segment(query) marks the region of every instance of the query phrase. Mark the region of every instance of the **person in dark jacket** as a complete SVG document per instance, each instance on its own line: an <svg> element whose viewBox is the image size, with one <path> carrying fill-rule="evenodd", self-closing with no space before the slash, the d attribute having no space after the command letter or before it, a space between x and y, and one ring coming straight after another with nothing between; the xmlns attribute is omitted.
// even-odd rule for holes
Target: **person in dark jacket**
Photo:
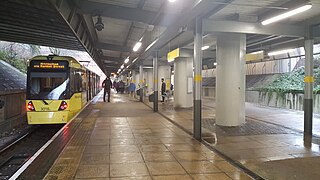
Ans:
<svg viewBox="0 0 320 180"><path fill-rule="evenodd" d="M110 93L112 85L112 83L109 76L108 75L104 81L103 80L102 87L104 87L104 94L103 98L104 102L106 102L105 97L107 92L108 94L108 102L110 102Z"/></svg>
<svg viewBox="0 0 320 180"><path fill-rule="evenodd" d="M164 81L164 78L161 79L162 85L161 83L161 88L162 102L166 101L165 100L166 92L166 85Z"/></svg>

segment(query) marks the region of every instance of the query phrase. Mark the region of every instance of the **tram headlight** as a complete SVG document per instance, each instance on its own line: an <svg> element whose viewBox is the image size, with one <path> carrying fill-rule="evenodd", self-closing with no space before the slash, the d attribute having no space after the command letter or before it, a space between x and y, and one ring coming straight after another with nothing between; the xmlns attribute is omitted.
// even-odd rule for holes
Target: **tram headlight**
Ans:
<svg viewBox="0 0 320 180"><path fill-rule="evenodd" d="M61 111L67 109L68 105L65 101L62 101L60 105L58 110Z"/></svg>
<svg viewBox="0 0 320 180"><path fill-rule="evenodd" d="M27 105L27 110L30 111L35 111L34 105L33 105L32 101L29 101Z"/></svg>

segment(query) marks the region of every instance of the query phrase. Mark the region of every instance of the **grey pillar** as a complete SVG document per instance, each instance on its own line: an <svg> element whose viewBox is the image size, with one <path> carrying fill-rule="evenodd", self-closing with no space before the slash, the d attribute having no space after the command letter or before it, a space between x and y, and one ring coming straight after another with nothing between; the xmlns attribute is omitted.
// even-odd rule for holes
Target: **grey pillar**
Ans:
<svg viewBox="0 0 320 180"><path fill-rule="evenodd" d="M154 84L153 82L154 86L154 93L153 106L154 112L158 112L158 54L156 51L155 56L153 59L153 70Z"/></svg>
<svg viewBox="0 0 320 180"><path fill-rule="evenodd" d="M305 40L305 75L304 80L305 84L304 95L304 134L307 135L312 135L312 131L313 109L313 83L314 85L313 70L314 65L313 60L313 49L314 41L310 35L308 35Z"/></svg>
<svg viewBox="0 0 320 180"><path fill-rule="evenodd" d="M201 106L201 98L202 78L202 49L201 51L202 43L202 19L197 17L196 22L196 26L194 34L194 63L193 61L194 67L194 94L193 92L194 100L194 109L193 107L194 113L194 132L193 134L195 139L200 140L201 140L201 133L202 135L201 128L201 120L202 116L201 111L202 111Z"/></svg>
<svg viewBox="0 0 320 180"><path fill-rule="evenodd" d="M179 58L175 58L174 65L174 108L191 108L193 105L193 95L194 91L193 84L193 58L189 57L177 57ZM190 81L191 78L191 83Z"/></svg>
<svg viewBox="0 0 320 180"><path fill-rule="evenodd" d="M238 126L245 123L245 64L246 42L246 35L238 33L220 33L217 37L217 43L216 58L217 62L216 85L216 124L222 126Z"/></svg>
<svg viewBox="0 0 320 180"><path fill-rule="evenodd" d="M140 85L140 92L139 97L140 95L140 101L143 102L144 94L143 89L144 91L144 87L143 72L143 67L141 64L139 67L139 79L140 83L139 81Z"/></svg>

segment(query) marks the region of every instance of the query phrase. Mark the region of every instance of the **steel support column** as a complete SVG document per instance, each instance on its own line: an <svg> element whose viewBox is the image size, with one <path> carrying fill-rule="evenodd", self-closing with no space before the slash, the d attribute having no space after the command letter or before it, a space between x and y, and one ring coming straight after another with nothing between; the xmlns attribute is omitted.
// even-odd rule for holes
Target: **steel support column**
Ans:
<svg viewBox="0 0 320 180"><path fill-rule="evenodd" d="M313 111L313 86L314 82L313 71L314 64L313 59L313 49L314 41L311 36L309 33L305 39L305 75L304 80L305 84L304 95L304 134L307 135L312 135L312 129Z"/></svg>
<svg viewBox="0 0 320 180"><path fill-rule="evenodd" d="M154 85L154 91L153 108L154 112L158 112L158 53L156 52L154 57L153 58L153 69Z"/></svg>
<svg viewBox="0 0 320 180"><path fill-rule="evenodd" d="M144 66L140 65L139 70L139 79L140 83L139 81L140 85L140 95L139 93L140 98L140 102L143 102L144 94L143 90L144 88L143 72L143 67Z"/></svg>
<svg viewBox="0 0 320 180"><path fill-rule="evenodd" d="M201 120L202 116L201 111L201 98L202 78L202 53L201 49L202 45L202 19L200 18L196 18L196 26L194 34L194 85L194 94L193 92L194 100L194 105L193 103L194 109L193 107L194 113L194 132L193 134L195 139L199 140L200 142L202 133L201 130Z"/></svg>

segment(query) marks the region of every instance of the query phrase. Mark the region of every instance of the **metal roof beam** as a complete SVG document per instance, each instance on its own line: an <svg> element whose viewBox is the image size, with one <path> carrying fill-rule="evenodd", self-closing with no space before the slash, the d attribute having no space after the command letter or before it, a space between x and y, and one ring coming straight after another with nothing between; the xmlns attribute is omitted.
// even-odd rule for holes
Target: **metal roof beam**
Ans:
<svg viewBox="0 0 320 180"><path fill-rule="evenodd" d="M99 49L110 50L114 51L127 52L131 52L131 48L129 47L118 45L109 44L107 43L97 42L95 45L96 48Z"/></svg>
<svg viewBox="0 0 320 180"><path fill-rule="evenodd" d="M293 48L302 47L304 46L304 37L298 37L300 38L291 39L286 41L282 41L270 44L264 45L254 48L247 48L247 52L252 52L262 50L270 50L285 49L289 49Z"/></svg>
<svg viewBox="0 0 320 180"><path fill-rule="evenodd" d="M99 59L97 52L93 47L93 41L90 33L88 29L87 25L83 19L84 19L83 15L78 13L78 9L74 9L75 3L74 5L74 1L69 0L65 0L61 2L58 0L48 0L53 8L55 9L58 14L63 20L77 39L78 41L83 47L90 55L95 61L99 67L103 70L103 64ZM60 3L61 6L57 6L57 3Z"/></svg>
<svg viewBox="0 0 320 180"><path fill-rule="evenodd" d="M119 61L122 59L120 57L116 57L106 56L102 56L101 58L102 60L111 61L116 61L114 62Z"/></svg>
<svg viewBox="0 0 320 180"><path fill-rule="evenodd" d="M221 32L243 33L248 34L254 34L275 35L280 35L296 37L304 37L306 33L304 26L286 25L278 24L270 26L264 26L259 23L252 23L233 21L218 21L206 19L204 20L203 21L203 29L204 33Z"/></svg>
<svg viewBox="0 0 320 180"><path fill-rule="evenodd" d="M313 27L313 31L312 36L318 38L320 38L320 25L318 26Z"/></svg>
<svg viewBox="0 0 320 180"><path fill-rule="evenodd" d="M154 50L158 50L162 48L169 42L180 34L183 33L183 28L187 26L189 24L197 17L202 17L208 13L212 15L218 12L226 6L226 4L220 5L215 4L209 2L211 1L196 0L194 3L189 5L190 8L184 10L184 12L176 18L176 20L169 26L168 27L165 32L160 35L159 40L154 43L154 45L141 55L141 59L144 59L153 54ZM160 57L166 54L158 52L158 56ZM225 0L222 2L232 2L232 0Z"/></svg>
<svg viewBox="0 0 320 180"><path fill-rule="evenodd" d="M99 15L103 16L117 19L121 19L131 21L141 22L144 23L149 24L157 14L156 12L155 12L144 10L137 8L131 8L120 6L103 3L94 2L85 0L79 2L79 6L83 13L88 14L95 16L99 14ZM175 16L175 15L166 14L165 16L168 18ZM164 22L159 25L167 26L169 25ZM164 15L163 12L162 15Z"/></svg>

